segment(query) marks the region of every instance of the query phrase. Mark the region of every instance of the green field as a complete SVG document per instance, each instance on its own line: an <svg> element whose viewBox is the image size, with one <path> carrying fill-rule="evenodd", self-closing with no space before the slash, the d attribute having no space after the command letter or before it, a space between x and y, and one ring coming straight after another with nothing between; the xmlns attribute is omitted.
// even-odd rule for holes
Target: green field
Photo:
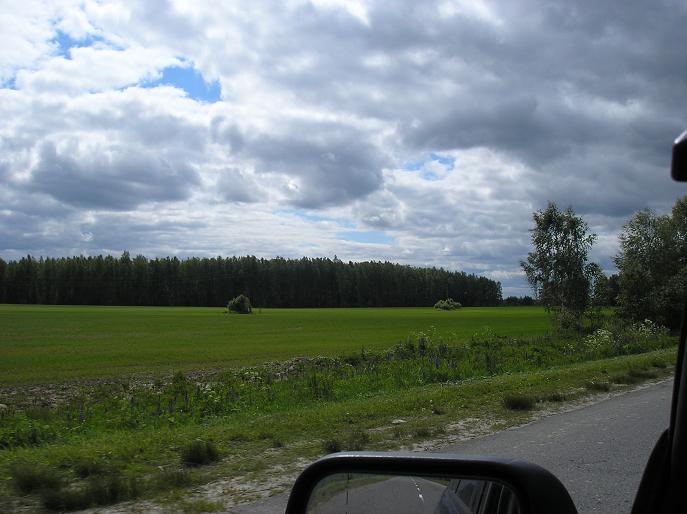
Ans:
<svg viewBox="0 0 687 514"><path fill-rule="evenodd" d="M585 335L552 331L549 317L542 308L466 308L448 313L427 308L369 309L265 309L251 316L227 315L222 309L175 308L24 306L6 305L0 309L0 512L47 511L64 512L143 498L166 511L226 510L232 505L287 490L304 464L332 451L409 449L420 443L445 444L469 430L485 433L533 420L537 412L557 411L566 401L585 400L599 392L621 391L645 381L669 377L676 357L675 338L657 325L616 323L609 316L606 330ZM228 477L241 487L226 486L207 497L197 487L219 481L226 485ZM227 368L221 373L188 373L205 368ZM291 356L329 356L283 362ZM125 376L138 371L145 374L137 378Z"/></svg>
<svg viewBox="0 0 687 514"><path fill-rule="evenodd" d="M487 325L498 335L518 336L543 334L551 328L549 317L541 307L464 308L458 311L445 312L427 308L299 309L262 309L249 316L225 314L222 308L124 307L0 305L0 384L40 383L54 381L119 375L140 372L164 373L170 371L248 365L298 356L337 355L367 350L385 350L413 332L436 330L436 334L450 341L463 341Z"/></svg>

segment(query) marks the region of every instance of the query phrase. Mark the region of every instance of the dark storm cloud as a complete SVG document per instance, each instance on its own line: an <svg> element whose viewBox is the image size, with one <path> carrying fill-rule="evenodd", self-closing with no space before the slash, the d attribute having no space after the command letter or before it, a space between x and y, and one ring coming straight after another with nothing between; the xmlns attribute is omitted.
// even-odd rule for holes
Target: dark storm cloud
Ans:
<svg viewBox="0 0 687 514"><path fill-rule="evenodd" d="M41 192L70 205L88 208L122 210L132 209L144 203L164 201L176 201L188 198L190 186L197 184L199 179L197 173L186 164L167 160L163 154L147 152L141 149L122 148L114 147L91 152L87 155L77 159L65 152L58 151L53 144L45 142L40 149L38 163L32 171L30 186L31 190Z"/></svg>
<svg viewBox="0 0 687 514"><path fill-rule="evenodd" d="M684 57L676 49L687 42L684 29L686 6L675 2L655 2L649 9L644 2L597 2L593 4L566 1L545 4L525 2L499 4L495 11L504 21L503 27L484 32L479 49L463 38L473 33L464 30L461 22L453 26L453 36L446 35L441 26L437 31L437 45L444 57L464 62L475 75L467 78L467 88L450 98L439 98L435 109L428 115L415 116L404 123L402 131L406 143L419 148L455 149L485 146L510 152L533 166L542 168L555 159L565 159L580 148L612 143L642 152L641 160L635 164L665 160L666 146L682 125L687 111L680 100L687 77ZM643 111L627 119L626 113L639 106Z"/></svg>

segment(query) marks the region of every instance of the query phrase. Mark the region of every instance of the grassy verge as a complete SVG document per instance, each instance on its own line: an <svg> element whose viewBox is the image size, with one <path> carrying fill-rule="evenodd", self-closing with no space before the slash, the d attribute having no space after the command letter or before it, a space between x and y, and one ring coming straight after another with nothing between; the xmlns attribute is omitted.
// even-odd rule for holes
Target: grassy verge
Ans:
<svg viewBox="0 0 687 514"><path fill-rule="evenodd" d="M394 390L392 395L384 388L338 398L321 397L309 402L293 404L298 408L262 409L246 408L203 418L197 422L173 422L165 415L165 421L144 426L122 427L117 419L108 427L107 417L101 417L95 425L85 430L77 412L70 433L61 433L53 441L31 446L16 446L0 452L0 510L11 510L20 505L66 510L87 506L104 505L134 498L152 498L164 502L188 502L188 493L179 492L221 479L221 491L215 495L225 502L246 501L287 489L294 475L308 462L334 449L387 449L412 448L426 440L441 442L520 424L531 419L537 409L552 409L563 400L575 400L598 392L588 384L607 384L610 391L628 388L640 382L665 377L671 374L677 351L673 347L646 353L558 365L545 369L468 378L455 382L420 384ZM512 398L523 397L529 399L514 410L505 399L507 395ZM41 490L41 483L61 484L60 488ZM206 500L199 498L189 509L197 508ZM53 420L46 414L45 423L49 425ZM42 476L33 476L33 469Z"/></svg>

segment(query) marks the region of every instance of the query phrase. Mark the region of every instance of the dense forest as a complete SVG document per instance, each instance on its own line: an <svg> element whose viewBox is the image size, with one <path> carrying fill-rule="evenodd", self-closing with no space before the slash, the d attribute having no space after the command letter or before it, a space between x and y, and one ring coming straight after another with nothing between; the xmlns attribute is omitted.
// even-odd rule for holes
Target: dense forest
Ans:
<svg viewBox="0 0 687 514"><path fill-rule="evenodd" d="M439 299L451 297L465 306L495 306L501 303L501 286L498 282L471 274L434 268L420 268L386 262L343 262L336 258L260 259L253 256L179 259L175 257L149 259L141 255L131 258L127 251L118 258L111 256L52 258L35 258L30 256L7 262L0 259L0 303L174 306L223 306L231 298L242 293L247 295L255 307L340 307L431 306Z"/></svg>

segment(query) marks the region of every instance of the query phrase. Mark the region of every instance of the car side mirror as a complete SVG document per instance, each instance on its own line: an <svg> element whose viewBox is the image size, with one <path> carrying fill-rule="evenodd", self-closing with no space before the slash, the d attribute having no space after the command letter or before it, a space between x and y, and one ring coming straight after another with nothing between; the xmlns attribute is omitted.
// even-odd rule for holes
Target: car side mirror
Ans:
<svg viewBox="0 0 687 514"><path fill-rule="evenodd" d="M482 457L468 457L445 454L360 452L332 454L317 461L304 470L296 481L289 497L286 514L313 514L401 512L412 514L528 514L556 512L561 514L576 513L575 506L566 489L556 477L540 466L521 461Z"/></svg>
<svg viewBox="0 0 687 514"><path fill-rule="evenodd" d="M687 181L687 129L674 142L672 155L671 174L672 178L677 181Z"/></svg>

